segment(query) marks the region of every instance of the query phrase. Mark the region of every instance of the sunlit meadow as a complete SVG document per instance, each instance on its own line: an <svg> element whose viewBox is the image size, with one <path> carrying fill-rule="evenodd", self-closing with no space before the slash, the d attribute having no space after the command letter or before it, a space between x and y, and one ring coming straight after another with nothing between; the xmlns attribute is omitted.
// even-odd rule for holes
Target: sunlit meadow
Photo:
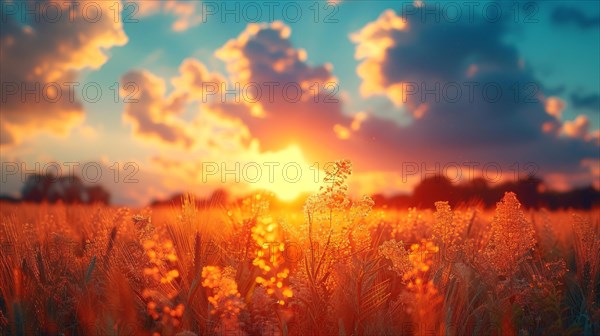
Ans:
<svg viewBox="0 0 600 336"><path fill-rule="evenodd" d="M2 207L3 252L1 256L2 300L0 324L7 334L194 335L228 334L245 335L364 335L431 335L527 335L594 334L599 330L598 281L600 266L600 232L598 219L584 212L525 211L514 193L507 192L491 212L476 206L453 209L444 201L435 202L435 211L412 208L407 211L375 210L372 198L349 199L346 182L352 170L349 161L339 161L328 173L320 190L307 199L302 210L288 211L270 207L269 195L259 193L231 206L198 208L192 197L184 197L181 207L135 210L114 207L74 205L18 205Z"/></svg>

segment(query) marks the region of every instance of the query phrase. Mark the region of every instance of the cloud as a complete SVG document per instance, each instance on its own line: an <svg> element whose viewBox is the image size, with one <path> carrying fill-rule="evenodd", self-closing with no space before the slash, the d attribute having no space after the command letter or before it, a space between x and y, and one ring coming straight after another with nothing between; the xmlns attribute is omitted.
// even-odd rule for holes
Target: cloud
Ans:
<svg viewBox="0 0 600 336"><path fill-rule="evenodd" d="M575 120L571 121L565 121L562 127L562 133L570 137L574 138L587 139L591 136L589 135L590 127L590 122L586 115L578 115Z"/></svg>
<svg viewBox="0 0 600 336"><path fill-rule="evenodd" d="M138 103L126 105L124 118L134 125L134 136L149 137L170 148L151 160L158 168L189 182L188 186L208 187L201 183L201 162L225 163L231 168L236 164L257 163L266 170L264 162L274 162L283 165L289 162L302 164L302 181L295 184L282 180L280 171L272 184L265 175L250 187L274 190L285 197L292 197L300 191L313 191L318 188L309 172L312 160L305 160L305 152L327 154L320 157L337 158L335 143L341 143L333 130L333 124L343 125L353 132L359 130L366 117L361 114L351 117L343 116L339 102L323 86L336 84L329 65L311 66L306 61L306 51L293 48L289 40L290 29L280 23L248 25L238 37L227 42L216 54L225 62L228 73L227 77L210 71L196 59L185 59L179 67L179 74L169 79L160 78L146 71L133 71L122 78L122 82L132 81L139 85ZM175 138L173 134L188 138L192 143ZM236 185L235 190L247 190L248 186ZM169 92L165 84L167 80L173 85ZM173 127L167 131L159 127ZM273 85L270 93L268 82Z"/></svg>
<svg viewBox="0 0 600 336"><path fill-rule="evenodd" d="M325 65L316 67L312 67L306 63L307 53L301 49L294 49L290 41L291 29L280 21L269 24L250 24L237 38L229 40L223 47L216 51L216 56L225 62L232 81L244 84L256 79L259 83L275 80L279 83L292 83L306 84L320 83L333 79L330 66Z"/></svg>
<svg viewBox="0 0 600 336"><path fill-rule="evenodd" d="M198 160L181 159L182 156L202 157L207 160L247 162L264 158L267 153L279 161L292 157L286 149L297 145L308 162L347 158L355 162L357 173L371 171L383 176L396 176L406 162L425 163L431 168L434 163L475 161L480 164L501 163L506 170L515 162L533 162L543 169L540 176L564 176L568 173L591 176L581 164L583 159L596 157L598 145L588 137L566 137L560 117L565 103L556 97L547 97L541 92L533 96L523 87L515 93L514 83L540 85L532 73L524 67L516 49L503 41L505 28L504 24L445 23L432 25L420 23L414 18L402 19L392 11L386 11L379 19L368 24L351 38L357 45L357 57L362 61L357 72L363 83L362 96L382 95L409 113L413 120L407 125L400 125L384 113L345 113L342 101L326 89L330 84L337 85L332 65L310 65L308 53L290 43L291 29L281 23L251 24L238 36L216 51L216 56L225 62L227 75L213 73L197 60L189 59L183 62L176 77L169 79L173 87L169 94L164 87L165 79L156 79L140 87L147 102L130 108L141 109L133 115L151 120L150 129L160 124L182 127L173 133L191 138L192 146L179 146L186 141L173 141L161 131L152 133L154 138L184 150L183 154L163 155L153 161L168 171L170 167L186 167L182 172L197 173ZM430 89L443 84L475 82L470 100L465 87L459 100L451 101L408 91L415 82ZM191 118L183 118L185 109L197 105ZM219 89L208 92L206 84L221 83ZM496 98L493 89L504 93ZM484 87L489 83L493 84L487 92ZM461 40L471 42L456 45ZM186 178L198 179L198 174Z"/></svg>
<svg viewBox="0 0 600 336"><path fill-rule="evenodd" d="M181 64L178 75L170 79L173 89L168 93L165 79L159 77L148 71L142 70L132 70L121 77L122 96L129 96L131 92L126 84L135 83L136 91L129 99L133 100L125 105L123 120L133 126L133 135L143 140L149 139L155 143L170 147L183 149L188 151L197 149L212 150L222 150L242 147L247 144L248 132L244 125L238 120L230 116L220 115L204 104L200 104L202 108L193 109L193 114L191 118L185 118L185 113L193 107L193 103L201 103L208 95L205 90L215 88L217 93L223 80L222 76L216 73L210 73L200 61L193 59L186 59Z"/></svg>
<svg viewBox="0 0 600 336"><path fill-rule="evenodd" d="M219 115L237 118L246 126L252 139L258 141L261 150L280 150L291 144L299 145L310 160L330 160L342 157L353 159L358 169L387 171L400 169L402 163L407 161L424 163L465 161L500 162L506 167L515 162L535 162L547 172L563 172L580 170L581 159L594 157L598 146L587 137L561 137L562 122L559 117L564 105L557 97L545 98L542 93L532 97L525 86L518 91L519 97L515 98L515 83L541 86L531 72L522 66L521 58L515 48L504 43L505 24L460 22L431 25L420 21L418 15L404 19L388 10L377 20L368 24L351 38L357 45L357 55L362 61L357 72L367 89L361 90L364 95L383 95L406 109L414 119L407 127L379 115L347 116L339 100L326 102L324 90L315 99L314 88L337 82L330 65L310 65L306 52L292 45L290 28L280 23L249 25L238 37L227 42L215 55L226 63L228 89L237 84L243 88L251 83L263 88L269 83L277 83L270 97L247 97L239 102L225 101L221 95L209 107ZM404 86L416 83L430 89L448 83L468 83L476 83L470 100L464 87L462 96L456 101L409 93ZM289 82L300 87L301 99L291 100L283 88ZM552 132L542 130L546 122L555 125ZM458 40L469 40L468 44L455 45ZM503 92L496 100L494 89Z"/></svg>
<svg viewBox="0 0 600 336"><path fill-rule="evenodd" d="M586 95L574 93L570 96L573 107L583 109L588 109L596 112L600 111L600 95L596 93Z"/></svg>
<svg viewBox="0 0 600 336"><path fill-rule="evenodd" d="M553 97L548 97L545 101L545 106L546 112L550 115L554 117L558 120L561 120L562 116L562 113L566 105L564 101L557 97L555 97L551 96Z"/></svg>
<svg viewBox="0 0 600 336"><path fill-rule="evenodd" d="M123 119L133 125L134 133L142 137L146 137L156 139L169 144L179 144L189 148L193 143L193 138L189 135L185 124L174 116L180 114L183 106L178 99L165 99L166 85L163 79L157 77L151 73L146 71L133 71L124 75L121 79L122 83L135 83L138 91L132 99L136 101L130 103L126 103ZM122 92L122 95L126 95L130 92Z"/></svg>
<svg viewBox="0 0 600 336"><path fill-rule="evenodd" d="M20 3L25 5L3 3L3 22L0 37L2 48L0 53L2 96L2 112L0 116L3 134L0 140L2 145L12 145L22 142L24 138L40 131L44 131L64 136L84 119L83 107L77 96L77 87L69 85L77 80L80 71L86 69L98 70L109 58L108 52L112 47L124 45L127 41L127 37L119 20L115 20L114 13L108 2L95 2L96 11L103 13L97 20L84 15L84 11L74 9L69 2L55 1L42 1L34 3ZM50 15L40 15L37 19L23 20L21 13L28 7L32 9L37 8L38 12L49 6L60 9L62 16L54 21ZM92 13L91 8L87 13Z"/></svg>
<svg viewBox="0 0 600 336"><path fill-rule="evenodd" d="M390 10L384 11L377 20L368 24L357 32L350 35L351 40L357 44L355 57L361 61L356 71L361 80L361 93L363 97L386 96L395 106L402 107L415 121L409 128L398 131L406 137L428 142L432 146L463 146L469 144L488 145L502 142L511 143L532 140L538 136L540 124L550 119L540 104L523 104L514 98L512 85L516 83L536 83L531 74L523 70L515 48L504 43L502 39L505 30L503 23L483 23L479 20L470 21L465 18L457 22L429 22L421 11L431 14L432 9L425 7L414 9L415 14L401 16Z"/></svg>
<svg viewBox="0 0 600 336"><path fill-rule="evenodd" d="M557 120L546 122L542 125L542 130L547 133L551 133L555 135L564 135L571 138L575 138L587 141L592 140L596 136L591 131L591 123L587 116L583 114L578 115L575 119L571 121L568 120L562 121L562 113L566 106L566 103L561 99L557 97L549 97L545 99L545 104L546 112ZM598 95L580 96L574 93L571 98L577 108L585 108L592 107L597 101Z"/></svg>
<svg viewBox="0 0 600 336"><path fill-rule="evenodd" d="M351 35L351 40L357 44L355 57L358 59L364 59L357 69L358 76L363 79L360 89L363 96L375 95L384 91L396 105L401 105L403 99L396 99L397 94L394 92L395 88L391 86L388 90L384 87L385 81L382 74L384 70L381 66L385 58L385 53L388 48L392 46L394 42L389 33L395 31L401 31L405 29L407 24L405 20L397 15L391 10L386 10L381 15L377 21L369 23L358 32Z"/></svg>
<svg viewBox="0 0 600 336"><path fill-rule="evenodd" d="M561 6L555 8L552 14L551 18L554 23L559 24L568 24L572 23L578 26L582 29L588 29L600 26L600 16L592 17L588 17L585 13L580 10L576 8Z"/></svg>
<svg viewBox="0 0 600 336"><path fill-rule="evenodd" d="M202 6L200 1L183 1L173 0L159 1L135 0L135 2L138 6L139 14L141 17L153 15L160 12L169 14L175 17L175 21L171 25L172 30L176 32L182 32L201 23L202 23L202 17L199 12L198 6Z"/></svg>
<svg viewBox="0 0 600 336"><path fill-rule="evenodd" d="M207 69L205 65L196 59L188 58L182 62L179 68L179 75L171 80L172 85L176 88L176 95L180 97L183 96L190 100L204 102L208 99L209 95L219 94L222 87L225 82L223 76L217 73L212 73Z"/></svg>
<svg viewBox="0 0 600 336"><path fill-rule="evenodd" d="M339 139L333 129L336 124L349 126L352 120L342 114L341 105L331 90L337 88L337 80L332 73L332 67L328 64L313 66L307 63L307 55L304 50L294 48L289 39L291 34L290 28L279 22L268 24L251 24L236 38L229 41L216 52L216 56L225 62L228 75L230 89L239 86L242 96L240 103L229 101L217 101L213 108L226 115L233 115L241 119L248 127L253 137L259 140L261 147L265 150L278 150L295 143L300 144L312 154L333 155ZM247 90L251 93L244 95Z"/></svg>
<svg viewBox="0 0 600 336"><path fill-rule="evenodd" d="M549 171L579 169L581 159L596 156L598 148L594 143L580 139L559 137L557 131L551 132L547 125L561 127L557 119L565 104L555 98L544 98L543 94L532 95L526 86L542 87L530 71L522 66L516 48L505 43L503 38L506 31L505 22L490 23L480 20L436 23L426 22L419 13L403 17L391 11L386 11L375 21L368 24L359 31L351 35L351 40L357 44L355 56L361 61L356 73L362 80L361 93L365 96L384 96L413 115L426 104L426 112L404 127L381 118L370 118L361 127L361 135L367 139L374 138L379 146L371 151L374 163L380 157L423 162L476 160L482 162L535 162ZM395 159L387 159L387 167ZM515 84L522 85L515 92ZM423 8L414 10L433 10Z"/></svg>
<svg viewBox="0 0 600 336"><path fill-rule="evenodd" d="M516 49L503 43L504 25L475 25L471 23L427 25L403 19L388 10L376 22L368 24L351 38L357 43L357 56L363 60L357 72L363 80L362 94L368 95L384 95L394 102L406 108L414 119L409 126L400 126L391 119L367 114L353 118L345 114L340 101L328 104L309 99L290 102L282 98L286 95L276 89L273 100L243 101L237 104L219 101L214 108L222 114L239 117L248 128L252 138L258 140L262 150L274 150L291 143L299 143L310 159L327 160L342 157L350 158L363 170L398 171L406 161L422 163L477 161L481 163L500 162L505 168L515 162L535 162L548 171L579 171L581 158L594 157L597 145L585 139L559 137L561 122L557 119L564 106L558 98L546 98L542 95L515 100L513 85L517 83L538 83L533 75L523 67ZM331 66L310 66L306 52L291 45L289 27L278 23L267 25L251 25L235 39L229 41L216 54L226 65L230 80L243 86L248 83L301 83L324 83L335 80ZM444 100L424 99L419 95L409 95L401 85L411 83L423 83L430 88L438 83L461 82L479 82L473 93L474 101L465 98L454 103ZM490 103L492 94L481 87L489 82L506 94ZM456 47L452 41L471 40L473 45ZM543 123L554 123L554 131L545 133L542 129ZM252 111L258 104L261 114L253 115ZM551 108L552 116L547 112L546 107Z"/></svg>

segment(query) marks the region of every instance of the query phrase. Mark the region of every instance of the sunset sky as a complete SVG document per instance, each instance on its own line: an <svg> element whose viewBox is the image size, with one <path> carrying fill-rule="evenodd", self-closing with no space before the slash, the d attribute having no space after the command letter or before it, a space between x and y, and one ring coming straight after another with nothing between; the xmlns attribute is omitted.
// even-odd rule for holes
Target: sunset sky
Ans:
<svg viewBox="0 0 600 336"><path fill-rule="evenodd" d="M356 193L407 192L426 174L437 171L461 181L483 174L488 180L505 180L532 172L544 179L550 188L560 190L593 184L600 189L600 6L597 1L546 2L392 1L283 2L272 8L269 2L157 1L99 1L79 4L39 2L38 15L26 11L27 2L2 0L0 52L2 91L0 135L2 168L1 194L19 195L24 168L42 170L48 163L57 162L65 174L70 163L98 163L86 171L89 180L95 180L95 167L102 167L98 182L111 191L113 203L139 205L183 191L207 196L214 188L227 187L235 194L265 188L288 200L303 192L316 191L324 163L344 158L352 160L355 172L349 184ZM222 166L234 171L239 163L239 171L223 175Z"/></svg>

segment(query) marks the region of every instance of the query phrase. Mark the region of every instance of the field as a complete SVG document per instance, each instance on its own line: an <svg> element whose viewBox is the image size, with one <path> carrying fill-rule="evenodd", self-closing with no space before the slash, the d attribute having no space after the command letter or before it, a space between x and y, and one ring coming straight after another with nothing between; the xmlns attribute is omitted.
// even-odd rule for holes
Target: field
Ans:
<svg viewBox="0 0 600 336"><path fill-rule="evenodd" d="M59 334L72 335L376 335L596 335L600 333L600 232L598 212L552 212L523 209L514 193L506 193L493 211L474 206L452 209L443 199L435 204L435 211L421 209L395 210L376 208L369 197L352 201L347 195L346 179L351 168L341 161L326 177L323 189L307 199L302 209L270 207L270 195L259 193L241 202L222 207L198 207L192 196L184 198L181 208L129 209L104 206L50 204L1 204L0 304L0 330L7 335Z"/></svg>

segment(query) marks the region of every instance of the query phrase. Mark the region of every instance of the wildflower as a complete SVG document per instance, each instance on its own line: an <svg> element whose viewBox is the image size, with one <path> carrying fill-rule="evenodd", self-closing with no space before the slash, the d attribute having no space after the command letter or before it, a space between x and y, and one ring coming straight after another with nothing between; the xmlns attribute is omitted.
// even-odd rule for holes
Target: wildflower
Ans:
<svg viewBox="0 0 600 336"><path fill-rule="evenodd" d="M255 281L266 289L266 292L276 300L278 304L284 305L287 299L292 296L291 290L288 286L289 269L282 267L285 260L283 254L285 250L284 239L281 226L269 216L264 216L257 219L255 226L252 229L252 237L256 245L256 256L253 261L253 265L259 268L261 274L256 277Z"/></svg>
<svg viewBox="0 0 600 336"><path fill-rule="evenodd" d="M454 222L454 215L450 206L447 202L436 202L435 204L436 210L434 214L433 235L433 239L437 241L444 246L451 246L455 244L458 238L458 234L457 229Z"/></svg>
<svg viewBox="0 0 600 336"><path fill-rule="evenodd" d="M306 234L302 237L308 240L311 249L318 247L326 250L331 249L333 253L322 251L332 256L329 262L334 263L336 258L347 258L351 253L365 249L370 243L370 234L363 220L370 212L374 203L370 197L366 196L356 202L352 202L349 197L346 182L347 177L352 174L352 166L349 160L341 160L327 166L326 173L324 180L325 186L321 187L320 192L309 197L306 202L304 208L306 220L301 230Z"/></svg>
<svg viewBox="0 0 600 336"><path fill-rule="evenodd" d="M202 286L208 288L212 289L213 295L209 296L208 300L214 309L211 313L220 316L225 319L237 318L237 316L245 306L238 291L237 283L235 281L232 276L234 271L230 267L223 270L219 267L215 266L207 266L202 268Z"/></svg>
<svg viewBox="0 0 600 336"><path fill-rule="evenodd" d="M501 201L497 203L496 213L492 223L492 231L490 241L484 253L493 270L500 275L510 277L516 272L518 264L534 246L536 242L532 225L526 219L519 202L515 194L511 192L507 192Z"/></svg>
<svg viewBox="0 0 600 336"><path fill-rule="evenodd" d="M185 310L185 306L183 304L179 304L173 307L168 304L161 304L155 301L148 301L147 306L148 315L155 321L160 321L163 325L168 326L178 327L181 323L181 319ZM147 292L146 294L148 297L149 295Z"/></svg>
<svg viewBox="0 0 600 336"><path fill-rule="evenodd" d="M408 258L412 267L411 269L404 273L404 279L407 280L414 278L419 279L420 276L429 271L433 263L433 259L435 254L439 252L439 247L432 242L424 240L422 242L417 244L412 244L410 248L410 253Z"/></svg>
<svg viewBox="0 0 600 336"><path fill-rule="evenodd" d="M175 269L171 268L171 264L177 261L177 256L172 242L168 240L161 242L159 240L158 235L154 235L153 239L145 240L143 243L143 247L148 258L151 266L144 269L144 274L152 276L157 281L164 283L169 283L179 277L179 271Z"/></svg>
<svg viewBox="0 0 600 336"><path fill-rule="evenodd" d="M388 269L395 271L401 277L411 269L411 263L409 259L409 253L404 247L404 243L401 241L390 240L381 244L378 249L379 255L391 261L393 266Z"/></svg>
<svg viewBox="0 0 600 336"><path fill-rule="evenodd" d="M148 260L147 266L143 270L143 274L151 280L148 284L148 287L143 289L142 296L146 301L148 315L154 320L159 322L166 327L177 327L181 324L181 320L185 307L184 305L175 301L178 291L174 282L180 277L180 273L178 269L174 267L174 263L178 260L175 251L173 243L169 240L160 240L156 233L151 239L144 240L142 244L143 249Z"/></svg>

